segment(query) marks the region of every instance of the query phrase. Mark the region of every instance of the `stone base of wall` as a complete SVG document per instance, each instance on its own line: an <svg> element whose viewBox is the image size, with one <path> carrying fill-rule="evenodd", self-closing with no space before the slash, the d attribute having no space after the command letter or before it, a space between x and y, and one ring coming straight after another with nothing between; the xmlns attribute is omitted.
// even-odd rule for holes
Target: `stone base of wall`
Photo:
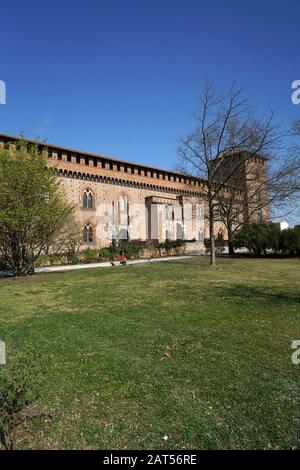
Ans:
<svg viewBox="0 0 300 470"><path fill-rule="evenodd" d="M191 253L205 253L205 250L204 243L200 241L195 241L193 242L185 242L184 247L185 245L185 252L190 254Z"/></svg>

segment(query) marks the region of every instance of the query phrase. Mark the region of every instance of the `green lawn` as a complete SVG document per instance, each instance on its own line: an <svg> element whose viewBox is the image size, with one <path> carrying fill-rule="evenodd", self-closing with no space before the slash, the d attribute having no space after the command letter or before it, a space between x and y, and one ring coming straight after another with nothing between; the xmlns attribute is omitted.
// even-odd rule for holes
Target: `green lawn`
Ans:
<svg viewBox="0 0 300 470"><path fill-rule="evenodd" d="M18 444L19 448L82 448L131 449L136 448L177 449L292 448L299 447L300 367L291 363L291 340L300 339L300 310L299 306L300 262L296 260L220 260L218 269L209 268L207 257L161 263L37 275L18 279L0 279L0 338L6 341L9 360L17 353L33 347L39 352L42 364L40 408L50 410L53 415L51 420L38 419L22 429Z"/></svg>

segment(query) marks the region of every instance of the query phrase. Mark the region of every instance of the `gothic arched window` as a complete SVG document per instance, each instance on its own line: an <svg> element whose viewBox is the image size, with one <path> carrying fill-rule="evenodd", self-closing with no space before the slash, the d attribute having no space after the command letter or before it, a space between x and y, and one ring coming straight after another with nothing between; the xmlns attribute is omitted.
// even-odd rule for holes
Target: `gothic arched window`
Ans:
<svg viewBox="0 0 300 470"><path fill-rule="evenodd" d="M83 195L83 208L86 209L92 209L93 207L93 194L91 190L89 189L85 189Z"/></svg>
<svg viewBox="0 0 300 470"><path fill-rule="evenodd" d="M120 213L121 212L126 212L126 201L124 197L120 197L119 202Z"/></svg>
<svg viewBox="0 0 300 470"><path fill-rule="evenodd" d="M84 226L83 233L83 241L86 243L92 243L94 240L93 228L91 224L87 224Z"/></svg>

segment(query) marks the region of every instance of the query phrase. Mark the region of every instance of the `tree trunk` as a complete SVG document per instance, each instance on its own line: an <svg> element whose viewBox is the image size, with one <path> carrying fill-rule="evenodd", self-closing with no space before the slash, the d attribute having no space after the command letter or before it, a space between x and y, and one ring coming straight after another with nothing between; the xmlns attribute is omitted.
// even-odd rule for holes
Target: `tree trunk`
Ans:
<svg viewBox="0 0 300 470"><path fill-rule="evenodd" d="M229 255L233 256L235 252L234 253L234 249L233 242L228 240L228 251Z"/></svg>
<svg viewBox="0 0 300 470"><path fill-rule="evenodd" d="M216 265L216 257L215 248L214 229L214 215L212 205L212 203L209 203L209 218L210 238L210 265L213 267L217 266Z"/></svg>
<svg viewBox="0 0 300 470"><path fill-rule="evenodd" d="M228 224L227 230L228 234L228 247L229 255L234 255L234 250L233 237L231 224Z"/></svg>

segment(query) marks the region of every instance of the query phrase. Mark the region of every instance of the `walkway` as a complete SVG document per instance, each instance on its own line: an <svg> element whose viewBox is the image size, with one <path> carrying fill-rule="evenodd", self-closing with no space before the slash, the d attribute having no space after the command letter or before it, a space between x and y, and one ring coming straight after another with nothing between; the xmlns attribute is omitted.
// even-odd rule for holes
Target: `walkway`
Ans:
<svg viewBox="0 0 300 470"><path fill-rule="evenodd" d="M35 273L48 273L55 272L70 271L74 270L94 268L113 267L111 262L102 262L98 263L94 263L69 265L63 265L39 267L35 268ZM190 254L192 255L172 256L168 256L157 258L144 259L128 260L126 264L131 265L150 263L166 261L171 261L187 259L191 258L195 256L203 256L203 254ZM9 271L0 271L0 277L5 277L9 276ZM117 259L115 262L115 266L119 266L119 262Z"/></svg>
<svg viewBox="0 0 300 470"><path fill-rule="evenodd" d="M113 267L111 262L102 262L100 263L94 263L82 264L59 266L52 266L42 267L36 268L35 273L44 273L66 271L93 268L109 267ZM144 259L128 260L126 265L132 265L149 263L165 261L170 261L188 259L199 255L184 255L180 256L169 256L157 258ZM119 266L119 260L115 261L115 266Z"/></svg>

